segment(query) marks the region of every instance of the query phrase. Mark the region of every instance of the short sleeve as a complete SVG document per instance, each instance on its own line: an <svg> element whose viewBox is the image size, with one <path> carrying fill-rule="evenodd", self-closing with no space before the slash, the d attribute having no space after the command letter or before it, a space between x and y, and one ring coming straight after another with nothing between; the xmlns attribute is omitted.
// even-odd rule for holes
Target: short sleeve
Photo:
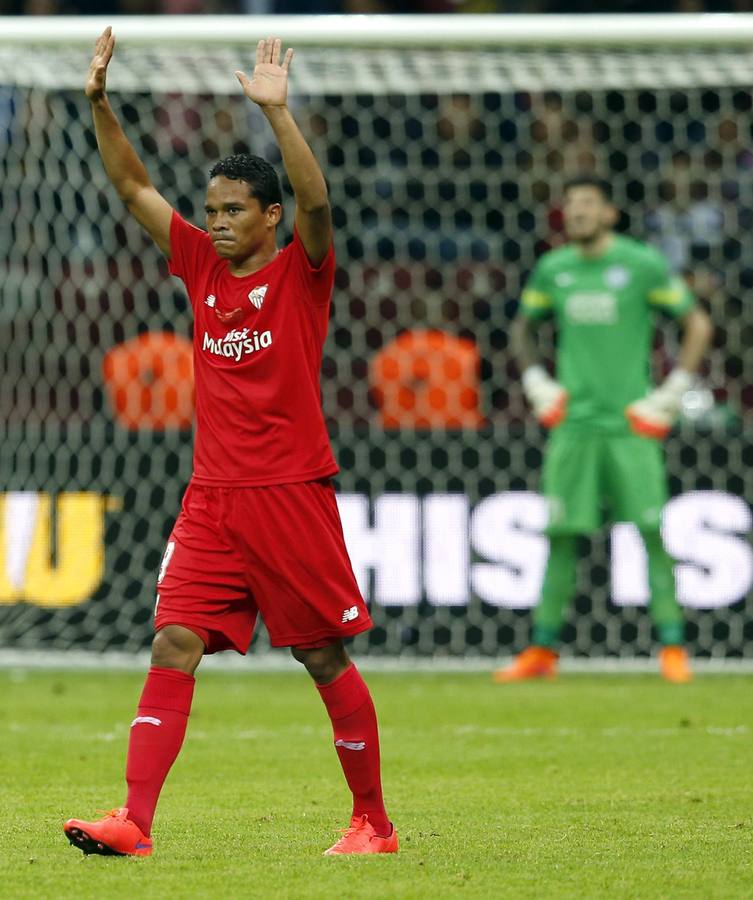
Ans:
<svg viewBox="0 0 753 900"><path fill-rule="evenodd" d="M171 219L170 234L171 255L168 266L170 273L179 277L183 280L190 293L192 286L202 272L206 270L207 263L216 255L211 240L206 232L189 223L174 211Z"/></svg>
<svg viewBox="0 0 753 900"><path fill-rule="evenodd" d="M649 265L650 275L647 296L649 304L675 318L679 318L686 314L695 304L695 298L683 279L671 273L667 259L657 251L651 250Z"/></svg>
<svg viewBox="0 0 753 900"><path fill-rule="evenodd" d="M300 275L308 289L307 293L309 301L314 305L321 306L325 305L330 301L334 284L335 262L334 248L331 246L321 263L315 267L311 263L296 228L294 228L293 240L290 246Z"/></svg>
<svg viewBox="0 0 753 900"><path fill-rule="evenodd" d="M541 261L534 269L525 285L521 295L520 313L530 319L541 319L553 314L553 302L549 289L548 280L542 265Z"/></svg>

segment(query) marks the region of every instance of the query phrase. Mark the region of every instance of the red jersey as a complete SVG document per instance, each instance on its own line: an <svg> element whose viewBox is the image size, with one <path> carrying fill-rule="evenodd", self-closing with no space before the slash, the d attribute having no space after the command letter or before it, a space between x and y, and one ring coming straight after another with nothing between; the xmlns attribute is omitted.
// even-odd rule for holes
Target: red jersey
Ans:
<svg viewBox="0 0 753 900"><path fill-rule="evenodd" d="M230 273L228 261L218 257L208 234L173 213L170 232L171 247L170 272L184 280L194 313L193 349L196 399L196 413L193 481L203 484L226 487L249 487L308 481L334 475L338 470L330 446L321 408L319 378L323 346L326 336L335 265L332 248L318 268L312 267L298 234L271 262L249 276L237 277Z"/></svg>

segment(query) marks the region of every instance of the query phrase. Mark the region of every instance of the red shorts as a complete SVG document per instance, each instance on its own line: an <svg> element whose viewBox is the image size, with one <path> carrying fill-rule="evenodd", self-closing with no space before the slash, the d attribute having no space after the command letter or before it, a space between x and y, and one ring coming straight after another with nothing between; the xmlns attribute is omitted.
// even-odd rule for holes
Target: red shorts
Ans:
<svg viewBox="0 0 753 900"><path fill-rule="evenodd" d="M231 648L243 654L249 647L258 613L262 616L273 646L318 647L369 629L373 624L356 582L345 545L334 489L328 478L319 481L246 488L216 488L190 483L183 498L182 508L169 539L158 577L155 631L173 623L191 629L203 639L207 654Z"/></svg>

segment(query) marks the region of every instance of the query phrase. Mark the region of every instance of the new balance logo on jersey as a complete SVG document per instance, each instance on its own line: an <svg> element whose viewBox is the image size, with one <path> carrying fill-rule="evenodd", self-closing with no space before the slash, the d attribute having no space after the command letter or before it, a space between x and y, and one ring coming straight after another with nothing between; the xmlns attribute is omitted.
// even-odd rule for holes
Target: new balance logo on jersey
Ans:
<svg viewBox="0 0 753 900"><path fill-rule="evenodd" d="M354 606L345 609L343 612L341 622L346 623L352 621L358 618L359 614L358 606Z"/></svg>
<svg viewBox="0 0 753 900"><path fill-rule="evenodd" d="M249 292L248 297L250 301L257 309L261 309L268 288L268 284L257 287Z"/></svg>
<svg viewBox="0 0 753 900"><path fill-rule="evenodd" d="M231 331L221 338L213 338L206 332L204 333L202 349L214 355L232 359L238 362L244 355L248 355L270 346L273 340L271 331L258 332L245 328Z"/></svg>
<svg viewBox="0 0 753 900"><path fill-rule="evenodd" d="M211 308L214 308L216 303L216 295L211 294L206 297L205 302L206 305Z"/></svg>

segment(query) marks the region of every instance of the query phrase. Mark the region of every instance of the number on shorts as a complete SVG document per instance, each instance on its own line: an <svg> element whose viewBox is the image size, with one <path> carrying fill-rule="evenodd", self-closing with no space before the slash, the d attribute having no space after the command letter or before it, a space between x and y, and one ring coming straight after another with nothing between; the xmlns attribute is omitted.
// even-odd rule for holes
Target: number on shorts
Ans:
<svg viewBox="0 0 753 900"><path fill-rule="evenodd" d="M157 585L161 584L164 578L169 564L175 549L175 541L170 541L167 545L164 555L162 559L158 576Z"/></svg>

